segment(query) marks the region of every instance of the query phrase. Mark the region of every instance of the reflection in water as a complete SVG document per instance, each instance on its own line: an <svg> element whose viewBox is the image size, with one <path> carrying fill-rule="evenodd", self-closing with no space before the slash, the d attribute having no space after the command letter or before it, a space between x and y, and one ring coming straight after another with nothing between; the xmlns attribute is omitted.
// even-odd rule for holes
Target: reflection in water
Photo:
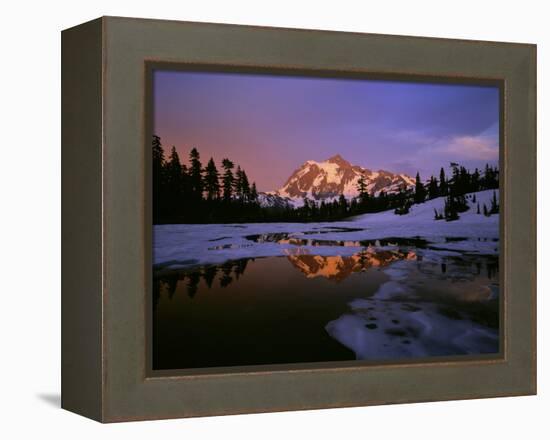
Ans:
<svg viewBox="0 0 550 440"><path fill-rule="evenodd" d="M195 296L198 290L201 279L204 280L205 284L208 289L212 288L215 280L217 279L221 288L229 286L234 280L238 280L245 272L248 262L254 259L243 259L227 262L221 265L210 265L190 270L181 270L163 271L156 275L155 274L153 286L155 300L153 304L155 308L157 303L160 290L163 289L167 292L168 297L171 299L175 293L178 282L185 282L185 289L187 294L191 299Z"/></svg>
<svg viewBox="0 0 550 440"><path fill-rule="evenodd" d="M203 269L202 274L203 277L209 289L212 288L212 285L217 272L217 270L216 266L208 266Z"/></svg>
<svg viewBox="0 0 550 440"><path fill-rule="evenodd" d="M153 292L153 361L155 369L190 368L364 359L374 360L447 355L494 353L499 351L499 294L497 257L439 253L404 244L388 248L370 244L352 256L309 254L299 247L287 256L228 261L223 264L168 271L160 270L154 275Z"/></svg>
<svg viewBox="0 0 550 440"><path fill-rule="evenodd" d="M348 277L351 273L365 271L370 268L376 267L377 268L384 267L395 261L403 259L412 260L416 260L416 255L413 251L391 250L379 250L369 247L352 256L325 256L305 254L301 255L289 255L288 258L292 265L301 271L307 278L324 277L331 280L340 281Z"/></svg>
<svg viewBox="0 0 550 440"><path fill-rule="evenodd" d="M193 298L196 294L198 289L198 284L200 280L200 274L197 272L192 272L188 275L187 280L187 290L189 297Z"/></svg>
<svg viewBox="0 0 550 440"><path fill-rule="evenodd" d="M284 232L276 233L254 234L245 236L246 239L257 243L267 243L288 244L298 246L307 246L311 247L320 246L355 247L369 247L373 246L377 247L386 246L407 246L426 247L427 241L418 237L390 237L381 239L361 240L339 240L329 239L303 238L302 235L319 234L330 232L339 232L332 230L326 231L307 231L303 233L288 233ZM350 228L347 232L354 229Z"/></svg>
<svg viewBox="0 0 550 440"><path fill-rule="evenodd" d="M325 256L295 253L287 257L291 264L308 278L323 277L335 281L341 281L353 273L368 270L366 269L384 267L395 261L403 259L410 260L416 260L417 256L413 250L404 251L399 249L393 250L381 250L369 246L356 254L349 256ZM186 290L189 297L193 298L197 292L199 282L202 278L209 289L213 287L214 279L218 278L220 287L225 288L244 274L249 261L254 261L254 259L242 259L229 261L220 265L210 265L190 270L183 270L163 271L161 276L155 277L156 283L165 283L169 298L173 296L178 281L186 280ZM160 286L154 289L158 291Z"/></svg>

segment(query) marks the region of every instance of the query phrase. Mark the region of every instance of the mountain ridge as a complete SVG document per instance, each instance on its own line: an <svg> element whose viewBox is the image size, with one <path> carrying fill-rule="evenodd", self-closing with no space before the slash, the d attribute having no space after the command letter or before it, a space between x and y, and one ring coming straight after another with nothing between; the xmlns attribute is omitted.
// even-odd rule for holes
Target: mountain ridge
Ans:
<svg viewBox="0 0 550 440"><path fill-rule="evenodd" d="M376 196L382 191L390 194L398 192L402 189L407 189L413 187L415 182L413 178L403 173L395 173L381 169L376 171L357 165L353 165L338 153L325 160L320 162L309 160L305 162L291 174L282 187L269 193L290 200L302 199L306 197L317 200L334 199L342 194L347 198L352 198L359 195L357 188L359 179L362 175L365 180L367 191L371 196Z"/></svg>

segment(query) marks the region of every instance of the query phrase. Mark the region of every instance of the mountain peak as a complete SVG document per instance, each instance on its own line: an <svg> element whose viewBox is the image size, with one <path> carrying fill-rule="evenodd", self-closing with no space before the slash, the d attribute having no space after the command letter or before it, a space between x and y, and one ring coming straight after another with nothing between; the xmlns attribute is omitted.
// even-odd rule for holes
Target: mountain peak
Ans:
<svg viewBox="0 0 550 440"><path fill-rule="evenodd" d="M342 157L340 154L337 154L327 159L326 162L333 163L341 165L350 165L350 163L344 159Z"/></svg>
<svg viewBox="0 0 550 440"><path fill-rule="evenodd" d="M381 170L373 172L368 169L349 163L339 153L322 162L308 160L290 176L282 188L274 192L278 195L292 199L307 197L318 200L338 197L342 194L349 198L357 196L358 192L357 187L358 181L361 176L366 177L367 189L370 195L375 195L382 191L389 193L398 192L401 188L414 186L414 179L403 174L397 174Z"/></svg>

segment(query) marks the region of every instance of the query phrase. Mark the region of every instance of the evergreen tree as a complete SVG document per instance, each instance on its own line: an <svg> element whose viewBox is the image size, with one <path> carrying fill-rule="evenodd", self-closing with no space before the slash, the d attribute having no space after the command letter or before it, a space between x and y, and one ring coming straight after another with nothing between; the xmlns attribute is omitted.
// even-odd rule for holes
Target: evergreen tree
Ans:
<svg viewBox="0 0 550 440"><path fill-rule="evenodd" d="M453 197L450 195L448 195L445 201L444 208L444 217L446 221L453 221L459 219L459 217Z"/></svg>
<svg viewBox="0 0 550 440"><path fill-rule="evenodd" d="M363 173L361 173L357 183L357 190L359 194L360 202L365 205L366 199L367 195L368 197L366 180Z"/></svg>
<svg viewBox="0 0 550 440"><path fill-rule="evenodd" d="M204 184L204 188L207 194L208 200L216 200L220 198L220 193L219 174L214 161L211 157L205 169Z"/></svg>
<svg viewBox="0 0 550 440"><path fill-rule="evenodd" d="M472 173L471 178L471 188L468 190L471 192L476 192L480 190L480 174L478 168L475 168L474 173Z"/></svg>
<svg viewBox="0 0 550 440"><path fill-rule="evenodd" d="M318 217L318 214L319 208L316 201L315 200L311 200L309 206L309 211L310 209L309 216L313 219L314 219Z"/></svg>
<svg viewBox="0 0 550 440"><path fill-rule="evenodd" d="M466 211L469 210L469 206L464 195L458 195L454 197L453 198L455 205L455 207L458 213L461 213Z"/></svg>
<svg viewBox="0 0 550 440"><path fill-rule="evenodd" d="M308 218L310 214L310 202L308 197L306 196L308 195L304 195L303 200L303 205L301 208L301 214L303 217Z"/></svg>
<svg viewBox="0 0 550 440"><path fill-rule="evenodd" d="M242 183L243 180L242 175L242 171L240 166L237 166L237 168L235 174L233 185L233 189L235 196L239 197L241 199L243 198Z"/></svg>
<svg viewBox="0 0 550 440"><path fill-rule="evenodd" d="M164 150L163 150L160 137L153 134L152 148L153 168L153 177L160 177L163 173L163 168L165 164Z"/></svg>
<svg viewBox="0 0 550 440"><path fill-rule="evenodd" d="M478 201L477 206L477 214L480 214L480 206Z"/></svg>
<svg viewBox="0 0 550 440"><path fill-rule="evenodd" d="M173 145L169 158L165 168L166 172L166 191L167 195L166 200L166 206L165 211L171 215L177 215L181 209L183 201L183 187L182 166L177 151Z"/></svg>
<svg viewBox="0 0 550 440"><path fill-rule="evenodd" d="M245 171L243 169L241 172L240 183L242 196L244 201L248 202L250 198L250 193L251 191L249 181Z"/></svg>
<svg viewBox="0 0 550 440"><path fill-rule="evenodd" d="M498 170L486 164L484 174L480 179L480 187L483 189L497 189L499 186L499 174Z"/></svg>
<svg viewBox="0 0 550 440"><path fill-rule="evenodd" d="M465 167L461 166L458 171L457 180L455 183L455 194L464 194L471 190L471 174L467 171Z"/></svg>
<svg viewBox="0 0 550 440"><path fill-rule="evenodd" d="M379 192L375 205L375 211L382 211L388 209L388 205L389 205L388 201L388 197L385 191L384 192L383 190Z"/></svg>
<svg viewBox="0 0 550 440"><path fill-rule="evenodd" d="M258 194L255 181L254 183L253 181L250 192L250 201L254 203L256 203L258 200Z"/></svg>
<svg viewBox="0 0 550 440"><path fill-rule="evenodd" d="M188 169L186 165L182 163L181 166L181 188L183 199L184 201L188 201L190 199L191 189L189 179L190 181Z"/></svg>
<svg viewBox="0 0 550 440"><path fill-rule="evenodd" d="M484 179L484 185L486 189L490 188L492 179L492 173L489 164L486 164L485 168Z"/></svg>
<svg viewBox="0 0 550 440"><path fill-rule="evenodd" d="M486 204L483 204L483 215L485 216L489 216L489 214Z"/></svg>
<svg viewBox="0 0 550 440"><path fill-rule="evenodd" d="M152 173L153 183L152 187L153 199L153 219L154 223L160 222L164 214L165 200L164 201L166 186L165 163L164 151L162 147L160 136L153 135L152 146Z"/></svg>
<svg viewBox="0 0 550 440"><path fill-rule="evenodd" d="M422 182L418 171L416 175L415 186L415 190L414 199L415 203L423 203L425 200L425 195L426 197L424 185L423 186Z"/></svg>
<svg viewBox="0 0 550 440"><path fill-rule="evenodd" d="M320 209L319 207L321 220L325 220L330 216L329 209L327 203L323 200L321 200Z"/></svg>
<svg viewBox="0 0 550 440"><path fill-rule="evenodd" d="M397 206L394 210L394 214L399 215L404 215L409 214L411 205L410 201L404 201L402 205Z"/></svg>
<svg viewBox="0 0 550 440"><path fill-rule="evenodd" d="M431 176L428 187L428 198L431 199L438 197L439 193L438 184L437 179L433 176Z"/></svg>
<svg viewBox="0 0 550 440"><path fill-rule="evenodd" d="M452 177L450 178L450 182L448 182L448 193L452 195L459 193L458 189L460 177L459 176L460 171L459 166L457 163L451 162Z"/></svg>
<svg viewBox="0 0 550 440"><path fill-rule="evenodd" d="M443 170L443 166L440 171L440 176L439 183L440 181L439 190L439 195L443 196L447 195L448 187L444 169Z"/></svg>
<svg viewBox="0 0 550 440"><path fill-rule="evenodd" d="M166 167L167 178L169 183L172 188L177 188L181 181L181 177L182 167L177 151L173 145L171 151Z"/></svg>
<svg viewBox="0 0 550 440"><path fill-rule="evenodd" d="M231 200L233 193L234 180L234 176L232 170L234 167L234 163L225 157L222 161L222 165L224 169L223 182L222 184L223 188L223 198L227 201Z"/></svg>
<svg viewBox="0 0 550 440"><path fill-rule="evenodd" d="M346 197L345 198L344 194L340 194L338 201L339 210L340 212L340 216L345 216L347 213L348 209L348 205Z"/></svg>
<svg viewBox="0 0 550 440"><path fill-rule="evenodd" d="M198 150L195 148L193 148L190 153L190 159L189 180L190 187L192 198L196 201L202 199L204 186L203 183L202 169L202 165L200 161L200 156Z"/></svg>

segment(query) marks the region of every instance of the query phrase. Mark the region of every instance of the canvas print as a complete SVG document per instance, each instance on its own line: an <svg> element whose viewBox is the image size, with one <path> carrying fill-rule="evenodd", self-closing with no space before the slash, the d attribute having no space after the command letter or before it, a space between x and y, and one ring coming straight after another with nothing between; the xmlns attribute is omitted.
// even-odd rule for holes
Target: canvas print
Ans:
<svg viewBox="0 0 550 440"><path fill-rule="evenodd" d="M499 210L500 90L496 85L305 76L298 75L153 69L151 75L152 253L152 366L154 370L270 365L341 361L402 362L493 355L500 353Z"/></svg>

